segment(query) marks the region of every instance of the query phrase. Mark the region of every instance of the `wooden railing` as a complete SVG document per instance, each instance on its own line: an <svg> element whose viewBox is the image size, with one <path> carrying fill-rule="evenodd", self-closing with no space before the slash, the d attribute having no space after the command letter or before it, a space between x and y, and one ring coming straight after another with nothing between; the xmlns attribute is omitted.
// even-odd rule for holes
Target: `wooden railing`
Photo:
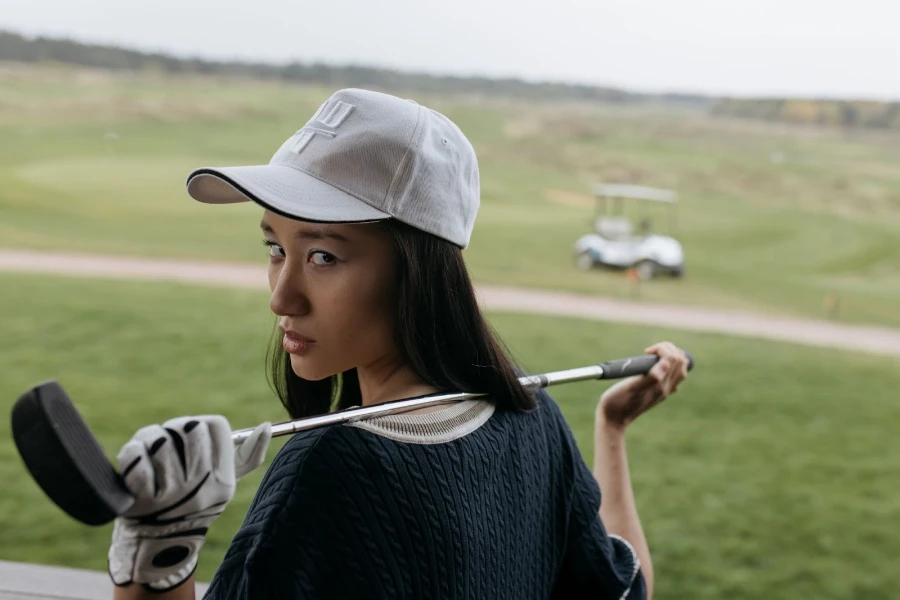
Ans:
<svg viewBox="0 0 900 600"><path fill-rule="evenodd" d="M113 585L107 573L101 572L52 566L0 561L0 600L111 600L113 592ZM197 597L201 598L206 589L206 584L197 584Z"/></svg>

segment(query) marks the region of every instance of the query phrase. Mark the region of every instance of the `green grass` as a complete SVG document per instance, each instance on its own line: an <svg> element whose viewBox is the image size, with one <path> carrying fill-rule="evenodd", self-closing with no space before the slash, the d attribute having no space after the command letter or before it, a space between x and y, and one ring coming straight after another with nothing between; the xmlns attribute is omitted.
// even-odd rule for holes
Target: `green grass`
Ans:
<svg viewBox="0 0 900 600"><path fill-rule="evenodd" d="M896 401L900 372L898 360L716 336L575 320L494 314L490 317L529 373L584 365L638 353L651 342L667 338L693 351L698 366L678 393L634 424L629 433L630 460L639 507L654 556L659 598L799 599L893 598L900 582L894 559L900 554L898 486L900 469L900 408ZM61 381L111 457L138 427L175 416L212 412L226 415L237 428L284 415L264 379L263 357L273 323L264 292L40 277L1 275L0 359L5 373L0 381L0 409L7 415L13 400L30 386L52 377ZM81 527L52 506L25 472L12 442L7 418L0 421L0 481L0 559L104 570L111 527ZM197 575L208 581L239 524L262 475L262 469L244 479L232 504L212 529ZM590 464L592 414L603 384L582 382L552 389Z"/></svg>
<svg viewBox="0 0 900 600"><path fill-rule="evenodd" d="M418 97L453 118L471 138L480 157L483 203L467 259L477 280L626 297L632 293L621 273L577 272L570 253L573 242L591 227L591 207L582 205L593 181L622 179L678 189L681 198L677 232L686 249L688 277L681 281L664 280L642 287L642 300L720 306L816 317L824 316L823 299L829 293L841 294L841 320L900 326L900 243L900 136L753 125L711 119L699 114L564 104L531 104L509 101ZM194 166L266 163L278 145L300 127L331 90L259 82L137 75L129 78L49 68L17 70L15 77L0 72L0 246L242 261L261 259L254 232L257 211L248 206L210 207L191 202L183 189L184 178Z"/></svg>

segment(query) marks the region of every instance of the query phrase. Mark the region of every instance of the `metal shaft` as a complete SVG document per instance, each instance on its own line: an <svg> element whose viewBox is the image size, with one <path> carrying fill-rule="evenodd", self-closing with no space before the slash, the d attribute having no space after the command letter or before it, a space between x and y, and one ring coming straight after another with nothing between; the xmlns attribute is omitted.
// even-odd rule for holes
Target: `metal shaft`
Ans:
<svg viewBox="0 0 900 600"><path fill-rule="evenodd" d="M486 393L455 392L414 398L365 407L348 409L338 412L279 423L272 426L272 437L287 435L324 426L347 423L365 419L399 413L415 409L483 397ZM519 377L519 382L531 391L553 385L580 381L600 379L604 377L604 368L600 365L589 366L542 374ZM254 429L249 428L233 432L232 439L236 445L243 443Z"/></svg>

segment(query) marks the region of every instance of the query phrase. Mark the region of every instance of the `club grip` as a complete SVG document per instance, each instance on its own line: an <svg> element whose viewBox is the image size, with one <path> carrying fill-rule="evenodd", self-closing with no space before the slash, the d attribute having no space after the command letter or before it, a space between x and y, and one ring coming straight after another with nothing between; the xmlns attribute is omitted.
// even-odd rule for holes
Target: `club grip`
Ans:
<svg viewBox="0 0 900 600"><path fill-rule="evenodd" d="M599 365L603 370L603 374L599 379L614 379L646 374L659 360L659 355L642 355L606 362ZM690 352L684 351L689 361L688 366L689 371L693 368L694 364L693 358Z"/></svg>

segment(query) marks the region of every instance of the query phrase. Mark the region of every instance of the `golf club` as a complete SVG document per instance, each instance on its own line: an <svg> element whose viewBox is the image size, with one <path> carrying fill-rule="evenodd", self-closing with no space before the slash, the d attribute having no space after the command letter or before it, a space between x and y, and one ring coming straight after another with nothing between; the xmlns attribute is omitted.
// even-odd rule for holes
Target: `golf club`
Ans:
<svg viewBox="0 0 900 600"><path fill-rule="evenodd" d="M125 513L134 502L134 498L61 385L52 380L31 388L17 400L12 409L12 431L17 448L29 472L48 497L74 519L88 525L102 525ZM458 392L437 394L394 401L368 407L346 409L325 415L305 418L274 424L272 428L273 437L281 436L316 428L398 413L424 407L483 397L484 393ZM557 384L589 380L614 379L647 373L660 358L655 355L642 355L585 367L536 375L523 376L519 380L527 389L534 390ZM245 440L253 429L233 431L233 440L237 445ZM689 369L693 368L693 359L688 352Z"/></svg>

